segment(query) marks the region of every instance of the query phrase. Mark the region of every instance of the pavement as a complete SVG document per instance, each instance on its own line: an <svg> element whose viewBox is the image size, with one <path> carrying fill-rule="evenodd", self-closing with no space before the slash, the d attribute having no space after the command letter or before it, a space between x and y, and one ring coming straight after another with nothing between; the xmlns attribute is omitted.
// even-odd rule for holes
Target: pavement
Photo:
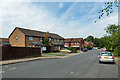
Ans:
<svg viewBox="0 0 120 80"><path fill-rule="evenodd" d="M97 57L101 50L95 50L93 51L89 51L82 54L75 55L71 57L64 58L52 59L47 59L37 60L25 62L13 64L3 65L2 68L2 77L5 78L118 78L118 67L114 64L107 63L103 63L99 64L98 57Z"/></svg>
<svg viewBox="0 0 120 80"><path fill-rule="evenodd" d="M80 53L76 53L68 54L64 56L54 56L52 55L43 57L39 57L29 58L18 59L12 60L8 60L2 61L1 60L0 65L4 65L18 63L28 61L38 60L43 59L51 59L62 58L66 58L72 56L77 55L81 53L83 52L80 52ZM58 54L58 53L57 52L57 54Z"/></svg>

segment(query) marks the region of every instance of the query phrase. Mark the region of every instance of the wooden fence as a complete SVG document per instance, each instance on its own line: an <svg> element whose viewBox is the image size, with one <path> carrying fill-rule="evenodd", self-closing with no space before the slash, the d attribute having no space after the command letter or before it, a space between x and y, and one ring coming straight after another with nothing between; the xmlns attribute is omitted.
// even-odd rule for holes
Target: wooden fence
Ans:
<svg viewBox="0 0 120 80"><path fill-rule="evenodd" d="M8 60L15 59L28 57L33 56L41 56L41 48L31 47L2 47L2 60Z"/></svg>

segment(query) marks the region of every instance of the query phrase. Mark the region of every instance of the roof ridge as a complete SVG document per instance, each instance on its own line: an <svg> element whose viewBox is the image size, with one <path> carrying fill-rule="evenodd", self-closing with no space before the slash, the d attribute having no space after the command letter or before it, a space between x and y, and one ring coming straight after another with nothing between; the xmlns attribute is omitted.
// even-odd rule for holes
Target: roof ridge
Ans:
<svg viewBox="0 0 120 80"><path fill-rule="evenodd" d="M48 33L46 32L35 30L29 29L17 27L16 28L20 29L33 31L39 32Z"/></svg>
<svg viewBox="0 0 120 80"><path fill-rule="evenodd" d="M24 28L16 27L18 29L26 35L28 34L26 33L30 33L31 35L33 35L37 34L37 36L40 34L45 34L49 32L45 32L37 30L28 29ZM59 38L63 38L63 37L55 33L49 33L49 36L57 36ZM33 31L33 34L31 34L32 33Z"/></svg>
<svg viewBox="0 0 120 80"><path fill-rule="evenodd" d="M21 29L33 31L40 32L47 33L47 32L36 30L29 29L18 27L15 28ZM55 33L52 33L48 32L51 34L55 34L59 36L59 35Z"/></svg>

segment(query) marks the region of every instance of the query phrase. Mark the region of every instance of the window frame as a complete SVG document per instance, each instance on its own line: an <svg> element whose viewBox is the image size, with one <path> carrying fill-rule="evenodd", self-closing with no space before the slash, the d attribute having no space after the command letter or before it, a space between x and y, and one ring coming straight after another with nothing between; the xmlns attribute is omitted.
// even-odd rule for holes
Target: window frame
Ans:
<svg viewBox="0 0 120 80"><path fill-rule="evenodd" d="M54 43L56 40L57 39L53 39Z"/></svg>
<svg viewBox="0 0 120 80"><path fill-rule="evenodd" d="M33 41L33 37L29 37L29 41Z"/></svg>
<svg viewBox="0 0 120 80"><path fill-rule="evenodd" d="M48 39L50 43L52 39L49 37Z"/></svg>
<svg viewBox="0 0 120 80"><path fill-rule="evenodd" d="M16 38L16 41L18 41L18 36L14 37Z"/></svg>
<svg viewBox="0 0 120 80"><path fill-rule="evenodd" d="M41 37L40 36L39 41L43 41L43 38Z"/></svg>
<svg viewBox="0 0 120 80"><path fill-rule="evenodd" d="M59 42L59 39L57 39L57 42Z"/></svg>

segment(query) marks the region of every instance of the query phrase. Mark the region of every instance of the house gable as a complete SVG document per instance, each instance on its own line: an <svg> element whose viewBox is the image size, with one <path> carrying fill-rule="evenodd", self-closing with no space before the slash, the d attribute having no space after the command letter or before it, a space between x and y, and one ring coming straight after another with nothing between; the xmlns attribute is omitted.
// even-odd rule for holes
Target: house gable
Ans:
<svg viewBox="0 0 120 80"><path fill-rule="evenodd" d="M16 27L10 35L9 38L9 42L13 45L11 46L21 47L25 47L25 34L22 32Z"/></svg>

